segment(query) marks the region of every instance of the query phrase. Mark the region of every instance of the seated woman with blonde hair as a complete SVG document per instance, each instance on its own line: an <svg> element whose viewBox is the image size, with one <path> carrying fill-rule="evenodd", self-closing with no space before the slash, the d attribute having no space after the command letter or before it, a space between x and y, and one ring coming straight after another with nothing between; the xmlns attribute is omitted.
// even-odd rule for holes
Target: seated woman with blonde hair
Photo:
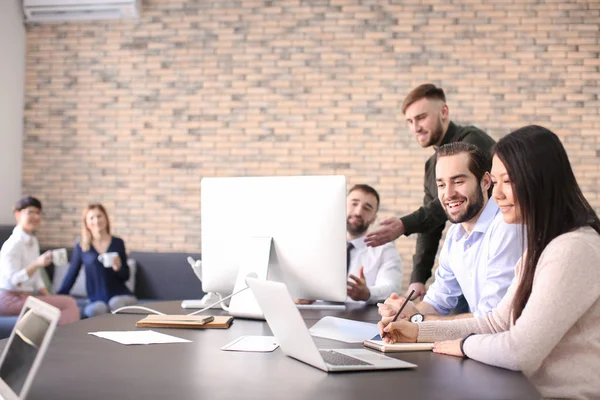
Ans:
<svg viewBox="0 0 600 400"><path fill-rule="evenodd" d="M56 295L51 295L45 285L39 270L46 267L51 263L52 258L50 250L41 255L38 241L33 232L41 225L42 203L35 197L25 197L16 202L14 209L14 214L18 224L14 229L12 234L1 247L0 254L0 315L7 316L18 316L28 296L33 295L43 301L60 309L61 315L58 325L63 325L80 320L80 312L74 299L70 296Z"/></svg>
<svg viewBox="0 0 600 400"><path fill-rule="evenodd" d="M75 282L82 265L85 269L88 301L83 314L88 317L104 314L124 306L128 306L137 303L137 299L125 285L130 275L124 241L117 237L111 235L109 218L105 209L101 204L91 204L83 211L81 241L77 243L73 251L72 260L59 292L63 294L68 294Z"/></svg>
<svg viewBox="0 0 600 400"><path fill-rule="evenodd" d="M500 140L495 147L492 166L493 196L501 211L506 223L521 224L526 232L527 248L517 265L515 279L496 308L484 316L450 321L428 321L413 323L404 320L392 323L389 311L398 310L398 300L385 300L391 307L381 307L382 320L379 325L382 334L386 333L385 342L435 342L434 352L469 358L498 367L522 371L545 397L580 399L600 398L600 387L598 376L600 369L600 220L584 196L576 180L566 152L557 135L542 127L528 126L511 133Z"/></svg>

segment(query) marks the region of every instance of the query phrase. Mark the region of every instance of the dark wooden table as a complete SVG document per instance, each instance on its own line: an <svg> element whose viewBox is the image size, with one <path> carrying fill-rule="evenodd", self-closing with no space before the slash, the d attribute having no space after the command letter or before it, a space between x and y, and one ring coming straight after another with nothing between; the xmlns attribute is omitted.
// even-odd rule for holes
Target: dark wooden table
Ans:
<svg viewBox="0 0 600 400"><path fill-rule="evenodd" d="M188 339L194 343L126 346L86 334L93 331L132 330L142 316L129 314L96 317L58 328L27 399L96 399L100 400L115 399L403 399L532 399L541 397L529 381L520 373L493 367L473 361L426 352L403 353L392 356L419 365L413 370L381 371L328 374L284 355L280 348L271 353L221 352L220 347L242 335L271 335L268 325L263 321L236 319L228 330L154 329L161 332ZM308 326L312 326L318 319L328 315L373 322L379 321L376 307L350 306L346 312L303 310L302 314ZM190 311L179 308L180 302L149 303L154 308L172 314L184 314ZM354 347L358 346L330 340L314 338L319 347ZM213 310L212 315L222 314L221 310ZM6 340L2 340L0 347L4 347Z"/></svg>

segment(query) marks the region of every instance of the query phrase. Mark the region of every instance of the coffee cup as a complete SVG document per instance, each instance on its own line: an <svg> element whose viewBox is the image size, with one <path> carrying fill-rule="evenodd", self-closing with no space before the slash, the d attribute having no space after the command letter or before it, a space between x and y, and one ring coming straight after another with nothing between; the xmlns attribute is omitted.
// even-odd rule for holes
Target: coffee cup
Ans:
<svg viewBox="0 0 600 400"><path fill-rule="evenodd" d="M113 267L114 263L114 259L120 255L116 252L109 252L101 254L98 256L98 260L102 263L104 267L109 268Z"/></svg>
<svg viewBox="0 0 600 400"><path fill-rule="evenodd" d="M68 263L67 249L63 248L58 248L60 249L56 249L52 250L52 263L56 266L64 265Z"/></svg>

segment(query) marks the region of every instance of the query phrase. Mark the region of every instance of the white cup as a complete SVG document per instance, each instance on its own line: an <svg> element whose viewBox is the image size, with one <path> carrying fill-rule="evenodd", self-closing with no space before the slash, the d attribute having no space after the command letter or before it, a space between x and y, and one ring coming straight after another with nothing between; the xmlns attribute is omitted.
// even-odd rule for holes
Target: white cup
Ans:
<svg viewBox="0 0 600 400"><path fill-rule="evenodd" d="M98 260L103 264L105 268L112 268L114 264L114 259L120 255L116 252L108 252L106 253L101 254L98 256Z"/></svg>
<svg viewBox="0 0 600 400"><path fill-rule="evenodd" d="M56 249L52 250L52 263L56 266L64 265L68 263L68 259L67 252L66 248L58 248L60 249Z"/></svg>

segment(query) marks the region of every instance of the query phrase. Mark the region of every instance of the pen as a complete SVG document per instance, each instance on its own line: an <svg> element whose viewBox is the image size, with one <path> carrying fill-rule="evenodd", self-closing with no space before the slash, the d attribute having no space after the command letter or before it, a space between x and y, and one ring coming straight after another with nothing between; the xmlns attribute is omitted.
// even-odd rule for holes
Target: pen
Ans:
<svg viewBox="0 0 600 400"><path fill-rule="evenodd" d="M414 288L406 298L404 302L394 317L390 323L392 323L396 322L399 316L405 307L412 297L415 291ZM384 338L386 336L387 332L383 332L382 336L380 337Z"/></svg>

